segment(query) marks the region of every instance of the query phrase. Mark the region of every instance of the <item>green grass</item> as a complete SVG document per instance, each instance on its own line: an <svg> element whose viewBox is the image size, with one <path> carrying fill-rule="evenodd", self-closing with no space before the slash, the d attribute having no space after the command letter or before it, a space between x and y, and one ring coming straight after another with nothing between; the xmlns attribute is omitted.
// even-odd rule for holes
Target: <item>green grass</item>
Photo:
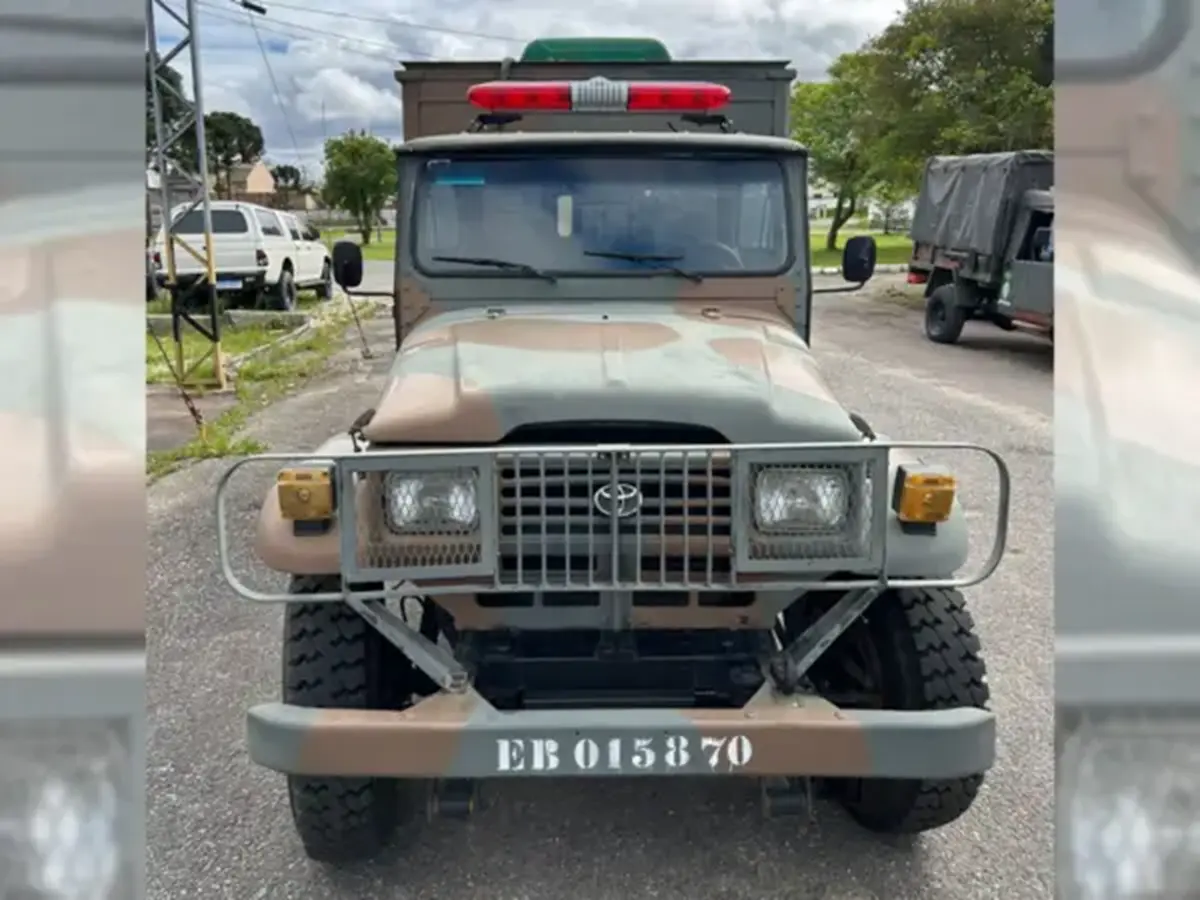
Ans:
<svg viewBox="0 0 1200 900"><path fill-rule="evenodd" d="M224 327L220 333L223 355L236 356L267 344L281 336L289 328L283 322L274 322L269 325L259 325L236 328ZM172 366L176 360L176 350L174 342L169 335L159 335L158 340L148 332L145 337L146 383L151 384L172 384L175 380L163 353L164 349ZM212 346L208 339L185 324L181 333L185 371L210 351ZM189 379L210 380L216 378L211 353L192 373Z"/></svg>
<svg viewBox="0 0 1200 900"><path fill-rule="evenodd" d="M363 246L363 256L365 260L390 261L394 260L395 244L395 229L382 229L379 234L379 240L373 232L371 243ZM348 239L361 244L361 234L357 231L349 231L345 229L330 229L322 232L322 237L330 247L338 240Z"/></svg>
<svg viewBox="0 0 1200 900"><path fill-rule="evenodd" d="M227 422L222 417L212 423L207 423L204 436L198 436L187 444L175 449L163 451L153 451L147 454L146 463L147 480L151 483L174 471L187 462L210 458L223 458L231 456L245 456L265 452L267 448L262 442L237 435L231 422Z"/></svg>
<svg viewBox="0 0 1200 900"><path fill-rule="evenodd" d="M864 228L845 228L839 234L839 250L830 252L824 249L827 231L823 228L811 232L810 243L813 248L812 263L813 267L839 267L841 262L841 249L847 238L861 234L870 234L875 238L878 250L877 263L881 265L906 263L911 256L912 246L910 238L905 234L885 234L870 231ZM395 232L389 228L382 231L382 239L363 247L363 259L391 261L394 255ZM345 238L358 241L359 233L342 230L329 230L322 234L329 243Z"/></svg>
<svg viewBox="0 0 1200 900"><path fill-rule="evenodd" d="M324 371L330 359L342 344L342 337L351 320L349 313L339 313L297 340L284 342L241 366L236 375L235 405L206 425L202 434L198 434L188 443L176 449L148 453L146 461L147 476L150 482L160 478L189 461L259 453L269 449L261 442L240 433L251 415L281 398ZM359 312L360 317L372 315L371 308Z"/></svg>
<svg viewBox="0 0 1200 900"><path fill-rule="evenodd" d="M296 311L304 311L315 308L322 302L314 290L299 290L297 296ZM170 313L170 299L168 294L164 291L154 300L147 302L146 307L147 314L159 314L166 315ZM198 318L205 314L197 314Z"/></svg>
<svg viewBox="0 0 1200 900"><path fill-rule="evenodd" d="M839 232L839 249L835 251L824 250L827 234L825 230L811 232L809 245L813 248L812 255L812 264L813 268L832 267L839 267L841 263L842 248L848 238L863 234L874 237L877 248L877 265L902 264L908 262L912 253L912 240L905 234L885 234L863 230L850 229Z"/></svg>

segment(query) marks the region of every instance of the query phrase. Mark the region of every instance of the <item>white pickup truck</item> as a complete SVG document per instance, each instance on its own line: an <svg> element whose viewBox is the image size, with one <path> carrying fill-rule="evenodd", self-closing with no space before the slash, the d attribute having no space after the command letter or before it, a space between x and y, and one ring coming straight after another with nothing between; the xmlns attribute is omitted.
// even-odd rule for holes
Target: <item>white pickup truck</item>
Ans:
<svg viewBox="0 0 1200 900"><path fill-rule="evenodd" d="M217 291L225 307L258 307L266 305L283 310L294 309L298 290L315 289L321 299L330 299L334 293L329 252L316 229L301 222L293 214L249 203L236 201L211 201L210 206ZM181 206L173 210L174 233L203 255L203 209ZM179 283L185 286L204 275L202 263L176 244L175 256L176 276ZM159 284L166 284L167 269L164 233L161 229L151 250Z"/></svg>

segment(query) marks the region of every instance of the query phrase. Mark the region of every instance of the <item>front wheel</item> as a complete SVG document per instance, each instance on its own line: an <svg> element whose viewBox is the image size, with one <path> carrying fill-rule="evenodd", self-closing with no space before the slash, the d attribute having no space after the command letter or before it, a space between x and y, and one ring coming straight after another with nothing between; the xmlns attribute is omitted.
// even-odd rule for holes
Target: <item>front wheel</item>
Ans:
<svg viewBox="0 0 1200 900"><path fill-rule="evenodd" d="M851 694L856 699L844 705L895 710L930 710L960 708L986 708L991 695L973 621L961 592L947 589L907 589L888 592L875 601L864 616L842 635L819 660L810 674L817 690L835 702ZM872 831L893 834L911 834L941 828L966 814L979 792L985 775L978 773L964 777L944 779L839 779L831 782L836 796L854 819ZM821 612L804 610L805 618Z"/></svg>
<svg viewBox="0 0 1200 900"><path fill-rule="evenodd" d="M312 709L402 709L410 705L417 678L411 663L353 610L343 603L298 603L287 606L284 623L283 702ZM388 844L402 818L412 818L419 807L416 783L383 778L320 776L288 776L287 781L293 823L309 858L336 865L372 858ZM293 593L314 593L338 590L339 579L295 578L291 588Z"/></svg>

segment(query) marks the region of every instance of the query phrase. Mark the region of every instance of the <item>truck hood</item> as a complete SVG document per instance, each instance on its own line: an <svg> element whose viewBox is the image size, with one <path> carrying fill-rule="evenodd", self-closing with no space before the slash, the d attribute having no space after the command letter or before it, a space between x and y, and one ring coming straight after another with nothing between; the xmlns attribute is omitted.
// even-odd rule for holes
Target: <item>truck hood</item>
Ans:
<svg viewBox="0 0 1200 900"><path fill-rule="evenodd" d="M473 309L441 313L412 332L395 360L385 392L363 436L376 443L494 444L520 425L553 422L638 421L708 426L735 442L856 440L862 437L819 374L811 350L786 321L767 313L684 309L606 308L555 305L509 308L502 312Z"/></svg>

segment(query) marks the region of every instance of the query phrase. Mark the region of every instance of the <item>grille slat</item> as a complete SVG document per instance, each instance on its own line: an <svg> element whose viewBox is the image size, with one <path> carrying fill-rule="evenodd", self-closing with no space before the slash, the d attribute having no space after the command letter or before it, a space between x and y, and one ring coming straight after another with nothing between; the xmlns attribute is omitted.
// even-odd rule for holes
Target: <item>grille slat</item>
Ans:
<svg viewBox="0 0 1200 900"><path fill-rule="evenodd" d="M537 451L502 453L497 460L497 492L501 583L574 582L582 543L586 542L587 584L594 587L599 572L605 584L627 583L635 586L713 584L714 577L729 570L733 478L730 455L703 450L671 453L632 450L563 453L548 465L546 455ZM521 538L542 540L543 563L536 578L528 579L526 556L518 552ZM704 456L704 472L697 471L697 455ZM546 533L556 535L551 549L546 546ZM562 567L556 574L551 563Z"/></svg>

